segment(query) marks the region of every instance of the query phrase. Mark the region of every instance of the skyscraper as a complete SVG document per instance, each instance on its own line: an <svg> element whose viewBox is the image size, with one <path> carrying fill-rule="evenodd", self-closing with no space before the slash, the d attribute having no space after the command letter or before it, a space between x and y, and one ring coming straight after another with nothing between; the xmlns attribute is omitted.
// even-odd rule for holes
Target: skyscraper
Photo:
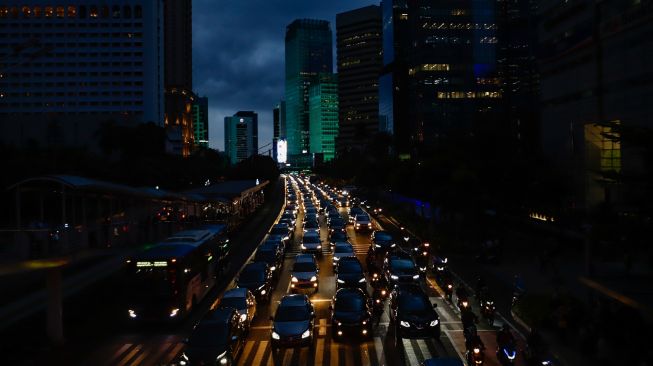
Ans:
<svg viewBox="0 0 653 366"><path fill-rule="evenodd" d="M182 155L186 156L190 154L195 143L194 130L192 119L193 94L192 89L192 0L166 0L164 12L164 43L165 65L164 69L165 79L165 111L166 115L165 124L169 134L176 135L175 139L181 140L181 146L177 147Z"/></svg>
<svg viewBox="0 0 653 366"><path fill-rule="evenodd" d="M209 135L208 112L208 97L195 97L193 104L192 117L194 129L194 134L196 145L205 148L209 148Z"/></svg>
<svg viewBox="0 0 653 366"><path fill-rule="evenodd" d="M309 91L309 109L310 131L310 154L322 154L323 161L331 161L335 156L335 142L339 131L338 116L339 107L338 100L338 85L337 76L333 74L321 74L317 81L312 84Z"/></svg>
<svg viewBox="0 0 653 366"><path fill-rule="evenodd" d="M277 144L280 139L285 139L285 101L283 100L278 103L273 110L273 139L272 143L273 157L275 161L278 161L278 148Z"/></svg>
<svg viewBox="0 0 653 366"><path fill-rule="evenodd" d="M232 164L236 164L258 153L258 114L252 111L240 111L231 117L225 117L225 151L228 156Z"/></svg>
<svg viewBox="0 0 653 366"><path fill-rule="evenodd" d="M298 19L287 26L285 40L285 60L286 72L285 77L286 129L285 134L288 141L288 151L290 163L301 160L304 164L310 148L309 133L309 88L316 80L319 74L332 73L332 34L328 20Z"/></svg>
<svg viewBox="0 0 653 366"><path fill-rule="evenodd" d="M104 5L88 0L74 0L66 2L32 1L28 3L15 0L6 0L0 6L0 50L4 50L0 67L0 141L9 144L24 146L28 140L47 145L85 146L94 149L98 147L98 129L104 122L128 125L147 122L163 125L164 118L163 107L163 2L139 0L122 0L119 5Z"/></svg>
<svg viewBox="0 0 653 366"><path fill-rule="evenodd" d="M381 11L379 6L373 5L342 13L336 15L336 36L338 79L339 125L339 132L337 146L339 152L355 148L359 148L371 137L379 132L378 107L378 80L382 65L381 50Z"/></svg>
<svg viewBox="0 0 653 366"><path fill-rule="evenodd" d="M447 2L436 0L409 2L398 0L382 0L383 24L383 70L379 82L379 99L380 127L394 135L399 152L407 153L423 143L433 143L443 138L470 135L478 131L494 130L501 123L499 110L501 106L502 82L496 62L497 28L494 2L475 0L464 2Z"/></svg>

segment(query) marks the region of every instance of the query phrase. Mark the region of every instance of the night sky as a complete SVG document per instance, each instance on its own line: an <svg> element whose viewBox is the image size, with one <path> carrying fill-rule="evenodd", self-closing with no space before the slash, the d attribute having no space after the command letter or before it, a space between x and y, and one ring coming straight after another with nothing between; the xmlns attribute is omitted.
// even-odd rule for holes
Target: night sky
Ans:
<svg viewBox="0 0 653 366"><path fill-rule="evenodd" d="M335 69L335 17L337 13L373 4L379 4L379 0L330 0L324 1L301 0L193 0L193 38L194 90L201 96L209 96L210 147L224 150L224 118L240 110L253 110L259 114L259 148L272 141L272 109L284 95L284 45L285 27L296 18L312 18L330 21L333 34Z"/></svg>

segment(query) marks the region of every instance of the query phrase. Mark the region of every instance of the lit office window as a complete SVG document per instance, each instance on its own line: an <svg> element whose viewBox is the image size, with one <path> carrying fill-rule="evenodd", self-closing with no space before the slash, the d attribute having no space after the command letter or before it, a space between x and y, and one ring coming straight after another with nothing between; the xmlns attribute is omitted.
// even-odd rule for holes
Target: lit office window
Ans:
<svg viewBox="0 0 653 366"><path fill-rule="evenodd" d="M77 10L76 6L72 5L69 5L67 8L67 17L71 18L75 18L77 15Z"/></svg>
<svg viewBox="0 0 653 366"><path fill-rule="evenodd" d="M58 6L56 9L56 14L58 18L64 18L65 16L65 8L62 6Z"/></svg>

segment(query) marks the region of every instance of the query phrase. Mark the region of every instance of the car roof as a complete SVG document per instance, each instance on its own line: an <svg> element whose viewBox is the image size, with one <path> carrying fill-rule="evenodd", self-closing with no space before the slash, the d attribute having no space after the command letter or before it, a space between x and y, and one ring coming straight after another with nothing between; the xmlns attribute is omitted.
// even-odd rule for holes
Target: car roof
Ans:
<svg viewBox="0 0 653 366"><path fill-rule="evenodd" d="M298 254L297 256L296 254L295 261L296 263L301 262L299 263L304 262L315 263L316 261L314 255L310 254Z"/></svg>
<svg viewBox="0 0 653 366"><path fill-rule="evenodd" d="M248 263L243 269L243 271L250 270L264 271L266 270L268 266L267 263L263 262L256 262L252 263Z"/></svg>
<svg viewBox="0 0 653 366"><path fill-rule="evenodd" d="M335 298L342 296L361 296L365 298L369 297L368 296L362 289L358 288L342 288L336 291Z"/></svg>
<svg viewBox="0 0 653 366"><path fill-rule="evenodd" d="M216 309L209 313L205 320L209 321L213 323L226 323L230 321L236 310L232 308L226 308L222 307Z"/></svg>
<svg viewBox="0 0 653 366"><path fill-rule="evenodd" d="M306 295L298 294L288 294L290 295L285 295L281 298L279 306L303 306L309 303L308 297Z"/></svg>
<svg viewBox="0 0 653 366"><path fill-rule="evenodd" d="M319 233L313 231L309 231L305 233L304 232L304 236L318 236L319 238Z"/></svg>
<svg viewBox="0 0 653 366"><path fill-rule="evenodd" d="M289 226L285 223L278 223L274 225L273 228L285 228L287 229L288 227Z"/></svg>
<svg viewBox="0 0 653 366"><path fill-rule="evenodd" d="M246 288L235 288L228 290L224 293L222 297L225 298L237 298L246 297L247 295L248 289Z"/></svg>
<svg viewBox="0 0 653 366"><path fill-rule="evenodd" d="M343 256L345 257L340 257L338 264L339 266L341 263L348 262L357 262L362 267L361 263L360 262L357 257L353 256Z"/></svg>
<svg viewBox="0 0 653 366"><path fill-rule="evenodd" d="M417 284L415 283L405 283L396 285L394 289L398 294L413 295L427 296L423 289Z"/></svg>
<svg viewBox="0 0 653 366"><path fill-rule="evenodd" d="M353 249L353 245L351 243L347 242L336 242L334 246L337 247L352 247Z"/></svg>
<svg viewBox="0 0 653 366"><path fill-rule="evenodd" d="M392 251L387 253L386 255L391 261L393 258L398 259L411 259L412 261L412 256L408 253L402 250L398 250L396 251Z"/></svg>

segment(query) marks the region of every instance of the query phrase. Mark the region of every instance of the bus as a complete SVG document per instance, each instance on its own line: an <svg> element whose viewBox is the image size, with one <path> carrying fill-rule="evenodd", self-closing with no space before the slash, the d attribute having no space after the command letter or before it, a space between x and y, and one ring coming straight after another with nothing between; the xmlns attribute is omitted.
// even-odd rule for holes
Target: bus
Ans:
<svg viewBox="0 0 653 366"><path fill-rule="evenodd" d="M190 230L180 232L136 255L127 261L127 314L131 320L153 321L174 320L184 317L198 304L215 285L219 269L220 257L224 251L222 247L225 240L224 231L213 227L213 230Z"/></svg>

